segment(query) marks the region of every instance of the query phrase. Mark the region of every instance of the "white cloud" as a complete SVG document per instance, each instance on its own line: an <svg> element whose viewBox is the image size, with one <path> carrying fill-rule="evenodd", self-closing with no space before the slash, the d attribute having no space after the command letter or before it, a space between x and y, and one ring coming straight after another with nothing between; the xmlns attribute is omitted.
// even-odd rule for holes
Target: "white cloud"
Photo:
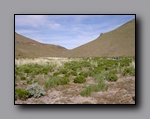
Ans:
<svg viewBox="0 0 150 119"><path fill-rule="evenodd" d="M45 16L39 15L16 15L15 18L15 25L18 26L24 26L37 27L44 24L45 20L46 22Z"/></svg>
<svg viewBox="0 0 150 119"><path fill-rule="evenodd" d="M16 26L25 27L41 28L50 28L54 29L53 28L55 29L60 27L60 24L55 22L56 21L50 20L49 21L48 16L44 15L16 15L15 18L15 24Z"/></svg>
<svg viewBox="0 0 150 119"><path fill-rule="evenodd" d="M50 28L56 29L60 27L61 25L57 23L52 23L54 24L50 23L52 24L48 24Z"/></svg>
<svg viewBox="0 0 150 119"><path fill-rule="evenodd" d="M38 33L38 31L31 29L17 29L16 32L22 34L29 34Z"/></svg>

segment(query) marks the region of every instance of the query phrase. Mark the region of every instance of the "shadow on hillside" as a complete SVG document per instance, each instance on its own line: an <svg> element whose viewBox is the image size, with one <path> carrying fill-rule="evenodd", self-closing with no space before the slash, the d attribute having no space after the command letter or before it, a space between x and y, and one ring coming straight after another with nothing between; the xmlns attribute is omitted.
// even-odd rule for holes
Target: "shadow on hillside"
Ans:
<svg viewBox="0 0 150 119"><path fill-rule="evenodd" d="M136 42L135 40L136 46L135 60L136 66L136 74L135 78L136 84L135 90L136 88L135 97L136 95L135 100L136 104L120 104L122 105L114 104L116 105L111 104L111 105L106 104L100 105L102 104L96 105L81 104L76 105L78 104L71 105L67 104L63 105L59 104L45 105L24 105L19 105L17 106L17 110L22 111L32 111L49 112L50 110L53 111L62 111L60 112L69 111L84 111L82 112L89 110L91 113L91 111L95 112L96 110L101 111L106 111L104 110L111 111L119 111L117 112L126 111L136 111L140 109L142 105L141 106L142 98L142 88L143 90L142 84L142 80L141 82L142 76L141 72L142 70L142 64L140 63L142 60L141 51L143 46L141 40L142 39L141 35L142 35L140 31L142 29L141 27L142 21L140 19L136 18Z"/></svg>

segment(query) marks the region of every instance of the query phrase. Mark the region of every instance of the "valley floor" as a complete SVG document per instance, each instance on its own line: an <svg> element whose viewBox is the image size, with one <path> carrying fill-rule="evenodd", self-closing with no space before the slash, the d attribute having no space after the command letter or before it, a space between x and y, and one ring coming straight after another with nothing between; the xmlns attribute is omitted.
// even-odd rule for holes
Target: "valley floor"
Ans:
<svg viewBox="0 0 150 119"><path fill-rule="evenodd" d="M70 79L70 84L60 85L50 88L46 89L46 95L42 96L38 98L32 98L34 97L29 98L26 100L21 100L19 99L15 100L15 104L135 104L135 99L134 101L135 93L135 76L122 76L121 73L117 73L118 80L114 82L111 82L107 80L105 80L105 83L108 87L109 88L105 91L91 92L93 93L89 96L82 96L81 97L80 92L85 86L86 85L95 84L95 80L93 77L89 76L86 78L86 82L78 84L73 82L73 78ZM62 61L63 63L69 61L70 61L70 59L66 59L64 58L63 60L58 58L52 58L53 61L57 61L57 65L58 63L61 67ZM27 60L26 59L26 63L23 59L22 62L16 59L16 65L20 65L23 63L25 64L29 61ZM42 61L42 62L45 60L41 59L43 60L38 60L39 62ZM49 59L51 62L51 58ZM80 60L79 58L78 61Z"/></svg>

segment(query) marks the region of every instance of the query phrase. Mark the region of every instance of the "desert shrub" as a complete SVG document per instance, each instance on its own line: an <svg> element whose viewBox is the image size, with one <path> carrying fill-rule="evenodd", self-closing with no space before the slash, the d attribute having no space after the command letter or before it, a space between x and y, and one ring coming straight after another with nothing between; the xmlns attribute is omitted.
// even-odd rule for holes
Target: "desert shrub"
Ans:
<svg viewBox="0 0 150 119"><path fill-rule="evenodd" d="M77 69L77 67L75 66L71 68L72 71L76 71Z"/></svg>
<svg viewBox="0 0 150 119"><path fill-rule="evenodd" d="M89 67L89 71L92 71L94 68L93 67Z"/></svg>
<svg viewBox="0 0 150 119"><path fill-rule="evenodd" d="M127 58L126 57L120 60L120 66L123 67L129 66L129 65L132 60L133 59Z"/></svg>
<svg viewBox="0 0 150 119"><path fill-rule="evenodd" d="M35 78L36 75L33 73L31 75L30 73L30 78Z"/></svg>
<svg viewBox="0 0 150 119"><path fill-rule="evenodd" d="M103 67L97 67L99 68L96 68L92 71L96 74L100 74L104 69Z"/></svg>
<svg viewBox="0 0 150 119"><path fill-rule="evenodd" d="M40 74L46 74L50 71L53 71L54 70L54 66L52 65L47 65L33 64L24 64L26 65L16 66L15 69L15 74L19 75L19 74L23 72L24 73L37 75Z"/></svg>
<svg viewBox="0 0 150 119"><path fill-rule="evenodd" d="M121 73L121 68L119 67L116 68L116 73Z"/></svg>
<svg viewBox="0 0 150 119"><path fill-rule="evenodd" d="M53 76L56 76L60 74L60 72L54 72Z"/></svg>
<svg viewBox="0 0 150 119"><path fill-rule="evenodd" d="M58 85L57 84L59 83L57 83L60 78L61 77L53 76L54 77L51 76L47 82L46 80L45 87L48 88Z"/></svg>
<svg viewBox="0 0 150 119"><path fill-rule="evenodd" d="M90 67L91 64L89 63L91 62L83 61L81 65L83 66L81 67Z"/></svg>
<svg viewBox="0 0 150 119"><path fill-rule="evenodd" d="M42 68L40 72L40 74L46 74L44 75L48 74L48 69L44 68Z"/></svg>
<svg viewBox="0 0 150 119"><path fill-rule="evenodd" d="M76 72L80 72L82 68L80 67L79 66L76 70Z"/></svg>
<svg viewBox="0 0 150 119"><path fill-rule="evenodd" d="M108 89L108 85L106 85L104 81L102 81L98 83L99 91L107 91Z"/></svg>
<svg viewBox="0 0 150 119"><path fill-rule="evenodd" d="M97 84L91 84L85 87L84 88L80 93L81 96L86 96L86 97L91 95L92 92L95 92L104 91L108 89L108 86L103 83L99 83Z"/></svg>
<svg viewBox="0 0 150 119"><path fill-rule="evenodd" d="M67 73L67 69L62 69L61 68L60 73L65 74Z"/></svg>
<svg viewBox="0 0 150 119"><path fill-rule="evenodd" d="M94 71L88 71L88 75L92 77L96 74Z"/></svg>
<svg viewBox="0 0 150 119"><path fill-rule="evenodd" d="M77 72L76 71L72 71L68 73L73 76L77 76Z"/></svg>
<svg viewBox="0 0 150 119"><path fill-rule="evenodd" d="M61 77L61 79L58 84L58 85L62 85L69 84L70 81L69 80L67 77Z"/></svg>
<svg viewBox="0 0 150 119"><path fill-rule="evenodd" d="M22 80L26 80L26 77L24 76L20 76L21 81Z"/></svg>
<svg viewBox="0 0 150 119"><path fill-rule="evenodd" d="M71 63L70 62L66 62L65 64L64 62L64 68L70 69L71 67Z"/></svg>
<svg viewBox="0 0 150 119"><path fill-rule="evenodd" d="M104 80L113 81L117 81L118 79L118 78L115 73L117 71L111 70L113 71L109 71L103 70L101 73L97 74L94 76L95 80L99 82L100 81Z"/></svg>
<svg viewBox="0 0 150 119"><path fill-rule="evenodd" d="M94 86L90 87L92 86L89 86L85 87L82 91L81 89L80 95L82 96L86 96L86 97L91 95L92 91L92 87Z"/></svg>
<svg viewBox="0 0 150 119"><path fill-rule="evenodd" d="M97 67L98 66L98 62L96 61L92 61L94 60L90 61L90 65L94 67Z"/></svg>
<svg viewBox="0 0 150 119"><path fill-rule="evenodd" d="M30 72L30 67L25 67L24 72L26 73L30 73L31 71Z"/></svg>
<svg viewBox="0 0 150 119"><path fill-rule="evenodd" d="M88 75L88 72L80 72L79 75L85 77L85 78L88 77L89 73Z"/></svg>
<svg viewBox="0 0 150 119"><path fill-rule="evenodd" d="M118 78L115 73L111 72L109 72L107 76L107 80L110 81L117 81L118 79Z"/></svg>
<svg viewBox="0 0 150 119"><path fill-rule="evenodd" d="M82 76L76 76L78 77L74 78L74 83L82 83L86 82L86 79Z"/></svg>
<svg viewBox="0 0 150 119"><path fill-rule="evenodd" d="M117 69L116 68L114 69L109 70L110 73L116 74L117 73Z"/></svg>
<svg viewBox="0 0 150 119"><path fill-rule="evenodd" d="M104 81L107 77L107 73L109 73L105 71L100 74L95 75L94 77L96 81L98 84L99 90L107 90L108 88L108 87L105 83Z"/></svg>
<svg viewBox="0 0 150 119"><path fill-rule="evenodd" d="M28 85L26 89L30 94L32 96L35 98L38 98L46 94L45 93L45 92L43 88L39 85L37 84L39 83L35 83L31 85Z"/></svg>
<svg viewBox="0 0 150 119"><path fill-rule="evenodd" d="M134 67L126 67L122 72L123 77L124 76L128 75L135 76L135 71Z"/></svg>
<svg viewBox="0 0 150 119"><path fill-rule="evenodd" d="M28 84L32 84L32 80L26 80L27 85Z"/></svg>
<svg viewBox="0 0 150 119"><path fill-rule="evenodd" d="M123 69L119 66L115 66L117 67L113 69L115 72L116 73L121 73L121 69Z"/></svg>
<svg viewBox="0 0 150 119"><path fill-rule="evenodd" d="M63 76L68 77L70 76L70 73L67 73Z"/></svg>
<svg viewBox="0 0 150 119"><path fill-rule="evenodd" d="M37 80L33 80L33 83L37 83L38 81Z"/></svg>
<svg viewBox="0 0 150 119"><path fill-rule="evenodd" d="M95 80L98 82L102 80L105 80L107 78L109 71L106 71L104 70L99 73L94 75Z"/></svg>
<svg viewBox="0 0 150 119"><path fill-rule="evenodd" d="M66 77L62 77L52 76L52 78L51 76L47 82L46 80L45 87L48 88L53 87L58 85L62 85L69 84L69 79Z"/></svg>
<svg viewBox="0 0 150 119"><path fill-rule="evenodd" d="M15 90L15 100L20 99L21 100L25 100L30 97L30 93L26 90L18 88L16 89Z"/></svg>
<svg viewBox="0 0 150 119"><path fill-rule="evenodd" d="M40 72L38 69L34 69L32 73L33 75L37 75L41 73Z"/></svg>

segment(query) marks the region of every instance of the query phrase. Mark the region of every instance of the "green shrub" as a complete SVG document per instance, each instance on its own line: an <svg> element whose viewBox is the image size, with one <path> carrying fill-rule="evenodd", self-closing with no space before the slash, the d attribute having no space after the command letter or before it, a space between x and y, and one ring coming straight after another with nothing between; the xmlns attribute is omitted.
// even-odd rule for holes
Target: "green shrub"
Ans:
<svg viewBox="0 0 150 119"><path fill-rule="evenodd" d="M61 68L60 73L65 74L67 73L67 69L62 69Z"/></svg>
<svg viewBox="0 0 150 119"><path fill-rule="evenodd" d="M110 81L117 81L118 80L118 76L117 78L116 74L110 72L107 77L107 80Z"/></svg>
<svg viewBox="0 0 150 119"><path fill-rule="evenodd" d="M86 97L91 95L92 92L95 92L104 91L108 89L108 86L103 83L98 83L100 84L90 84L90 85L85 87L80 93L81 96L86 96Z"/></svg>
<svg viewBox="0 0 150 119"><path fill-rule="evenodd" d="M107 77L107 73L109 73L105 71L100 74L95 75L94 77L96 81L98 84L99 90L102 90L103 91L108 89L108 87L105 83L104 81Z"/></svg>
<svg viewBox="0 0 150 119"><path fill-rule="evenodd" d="M15 90L15 100L20 99L21 100L25 100L30 97L30 93L26 90L18 88L16 89Z"/></svg>
<svg viewBox="0 0 150 119"><path fill-rule="evenodd" d="M82 83L86 82L86 79L82 76L78 76L74 79L74 83Z"/></svg>
<svg viewBox="0 0 150 119"><path fill-rule="evenodd" d="M103 80L113 81L117 81L118 79L118 78L115 73L115 71L104 71L106 70L102 71L100 74L96 74L94 77L97 82L101 82Z"/></svg>
<svg viewBox="0 0 150 119"><path fill-rule="evenodd" d="M91 62L83 61L81 65L84 67L90 67L91 64L89 63Z"/></svg>
<svg viewBox="0 0 150 119"><path fill-rule="evenodd" d="M69 74L73 76L77 76L77 72L75 71L71 71Z"/></svg>
<svg viewBox="0 0 150 119"><path fill-rule="evenodd" d="M75 66L70 69L76 72L77 68L77 66L76 68Z"/></svg>
<svg viewBox="0 0 150 119"><path fill-rule="evenodd" d="M80 72L82 68L80 67L79 66L76 70L76 72Z"/></svg>
<svg viewBox="0 0 150 119"><path fill-rule="evenodd" d="M121 73L121 68L122 67L118 66L114 69L116 73Z"/></svg>
<svg viewBox="0 0 150 119"><path fill-rule="evenodd" d="M38 83L35 83L31 85L28 85L26 89L30 94L32 96L35 98L38 98L44 95L45 95L45 93L44 89L40 86L39 87Z"/></svg>
<svg viewBox="0 0 150 119"><path fill-rule="evenodd" d="M27 85L28 84L31 84L32 82L32 80L26 80Z"/></svg>
<svg viewBox="0 0 150 119"><path fill-rule="evenodd" d="M40 73L42 74L46 74L44 75L48 74L48 69L44 68L42 69L41 69Z"/></svg>
<svg viewBox="0 0 150 119"><path fill-rule="evenodd" d="M29 67L25 67L24 72L26 73L30 73L31 72Z"/></svg>
<svg viewBox="0 0 150 119"><path fill-rule="evenodd" d="M60 74L60 72L54 72L53 76L56 76Z"/></svg>
<svg viewBox="0 0 150 119"><path fill-rule="evenodd" d="M20 76L21 81L22 80L26 80L26 77L24 76Z"/></svg>
<svg viewBox="0 0 150 119"><path fill-rule="evenodd" d="M54 87L52 86L57 86L58 82L59 79L60 81L60 77L55 76L51 76L47 82L46 80L45 87L47 88Z"/></svg>
<svg viewBox="0 0 150 119"><path fill-rule="evenodd" d="M58 83L58 85L62 85L69 84L70 81L69 80L67 77L62 77Z"/></svg>
<svg viewBox="0 0 150 119"><path fill-rule="evenodd" d="M85 87L82 91L81 89L80 95L82 96L86 96L86 97L91 95L92 91L91 87L89 86Z"/></svg>
<svg viewBox="0 0 150 119"><path fill-rule="evenodd" d="M88 75L92 77L96 74L94 71L88 71Z"/></svg>
<svg viewBox="0 0 150 119"><path fill-rule="evenodd" d="M69 79L66 77L61 77L54 76L50 77L50 79L45 83L45 87L48 88L53 87L58 85L62 85L69 84Z"/></svg>
<svg viewBox="0 0 150 119"><path fill-rule="evenodd" d="M80 72L79 75L85 77L85 78L89 76L88 72Z"/></svg>
<svg viewBox="0 0 150 119"><path fill-rule="evenodd" d="M108 71L104 71L106 70L102 71L101 72L94 75L95 80L98 82L102 80L105 80L106 79L108 75Z"/></svg>
<svg viewBox="0 0 150 119"><path fill-rule="evenodd" d="M108 89L108 84L107 86L103 80L102 82L100 82L98 83L99 91L107 91Z"/></svg>
<svg viewBox="0 0 150 119"><path fill-rule="evenodd" d="M135 76L135 71L134 67L127 67L123 70L122 75L124 76L128 75Z"/></svg>
<svg viewBox="0 0 150 119"><path fill-rule="evenodd" d="M124 67L129 66L130 60L124 59L126 60L121 60L120 65L122 67Z"/></svg>
<svg viewBox="0 0 150 119"><path fill-rule="evenodd" d="M68 77L71 75L68 73L67 73L63 76Z"/></svg>

